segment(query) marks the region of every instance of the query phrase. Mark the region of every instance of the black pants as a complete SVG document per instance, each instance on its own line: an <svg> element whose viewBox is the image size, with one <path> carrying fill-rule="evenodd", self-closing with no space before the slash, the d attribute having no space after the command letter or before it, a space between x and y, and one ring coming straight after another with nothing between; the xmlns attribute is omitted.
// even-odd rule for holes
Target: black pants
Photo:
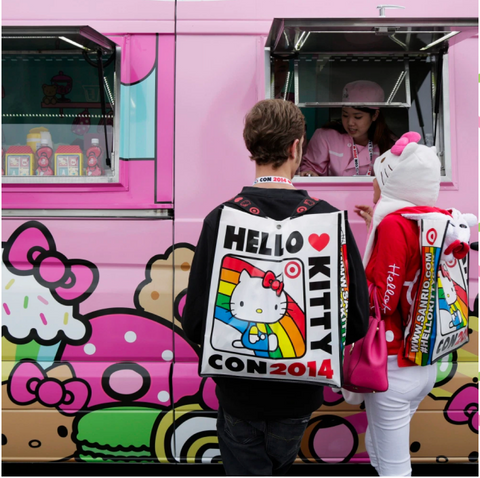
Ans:
<svg viewBox="0 0 480 478"><path fill-rule="evenodd" d="M227 475L285 475L294 461L298 453L303 435L310 418L310 414L300 418L288 418L258 421L245 421L232 416L219 407L217 422L217 430L219 443L223 464Z"/></svg>

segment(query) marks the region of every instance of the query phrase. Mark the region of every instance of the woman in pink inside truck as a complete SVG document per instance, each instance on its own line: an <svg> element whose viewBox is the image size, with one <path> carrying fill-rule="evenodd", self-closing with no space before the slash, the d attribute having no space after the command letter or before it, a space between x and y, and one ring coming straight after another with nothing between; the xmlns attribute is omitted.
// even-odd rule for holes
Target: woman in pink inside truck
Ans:
<svg viewBox="0 0 480 478"><path fill-rule="evenodd" d="M386 123L383 115L378 106L371 106L367 108L342 107L341 122L329 122L322 128L316 130L309 142L300 167L300 176L360 176L373 174L373 165L377 157L382 154L393 146L395 138ZM385 95L383 89L375 82L363 80L359 80L347 84L344 88L342 97L343 101L351 103L375 103L384 102Z"/></svg>

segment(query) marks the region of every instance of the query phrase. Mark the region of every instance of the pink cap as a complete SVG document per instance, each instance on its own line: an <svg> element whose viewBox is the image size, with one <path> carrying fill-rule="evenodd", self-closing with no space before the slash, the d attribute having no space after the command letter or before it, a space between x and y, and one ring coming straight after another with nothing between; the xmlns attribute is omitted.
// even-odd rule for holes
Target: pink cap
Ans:
<svg viewBox="0 0 480 478"><path fill-rule="evenodd" d="M375 103L384 102L385 95L383 90L377 83L366 80L357 80L349 83L344 87L341 101L358 104L359 106L365 103ZM373 109L379 109L379 107L366 105L366 107Z"/></svg>

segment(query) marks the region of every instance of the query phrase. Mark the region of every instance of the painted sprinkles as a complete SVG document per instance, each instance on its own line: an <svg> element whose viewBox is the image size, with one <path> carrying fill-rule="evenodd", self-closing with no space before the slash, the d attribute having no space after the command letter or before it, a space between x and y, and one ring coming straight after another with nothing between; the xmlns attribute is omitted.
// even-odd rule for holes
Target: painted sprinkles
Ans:
<svg viewBox="0 0 480 478"><path fill-rule="evenodd" d="M27 309L28 308L29 298L28 296L25 296L24 301L24 309Z"/></svg>
<svg viewBox="0 0 480 478"><path fill-rule="evenodd" d="M40 313L40 317L44 325L47 325L47 321L44 314L42 313Z"/></svg>
<svg viewBox="0 0 480 478"><path fill-rule="evenodd" d="M37 297L39 301L46 305L50 304L48 302L48 301L41 296L39 296Z"/></svg>
<svg viewBox="0 0 480 478"><path fill-rule="evenodd" d="M69 316L68 312L64 314L64 325L67 325L68 324L68 320Z"/></svg>
<svg viewBox="0 0 480 478"><path fill-rule="evenodd" d="M7 290L12 286L15 281L15 279L11 279L7 284L5 288Z"/></svg>
<svg viewBox="0 0 480 478"><path fill-rule="evenodd" d="M3 303L3 306L5 311L7 315L10 315L10 311L6 303Z"/></svg>

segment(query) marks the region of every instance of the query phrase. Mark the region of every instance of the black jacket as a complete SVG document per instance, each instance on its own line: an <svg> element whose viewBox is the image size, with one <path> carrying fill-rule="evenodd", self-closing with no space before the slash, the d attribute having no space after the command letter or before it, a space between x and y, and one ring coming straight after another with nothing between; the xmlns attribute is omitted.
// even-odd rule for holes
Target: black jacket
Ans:
<svg viewBox="0 0 480 478"><path fill-rule="evenodd" d="M237 378L215 377L216 393L221 406L231 415L248 420L268 418L290 418L304 416L318 409L323 401L323 387L319 385L255 380ZM224 205L219 205L205 219L192 264L185 307L182 316L183 329L187 337L194 343L201 344L203 340L208 304L210 286L220 213ZM347 220L347 242L349 277L350 281L346 344L352 343L365 335L368 325L369 309L368 290L364 270L359 252ZM308 194L303 190L244 187L241 193L242 197L249 199L260 208L263 213L275 220L282 220L291 216L296 207ZM306 213L318 215L339 211L325 201L321 201Z"/></svg>

